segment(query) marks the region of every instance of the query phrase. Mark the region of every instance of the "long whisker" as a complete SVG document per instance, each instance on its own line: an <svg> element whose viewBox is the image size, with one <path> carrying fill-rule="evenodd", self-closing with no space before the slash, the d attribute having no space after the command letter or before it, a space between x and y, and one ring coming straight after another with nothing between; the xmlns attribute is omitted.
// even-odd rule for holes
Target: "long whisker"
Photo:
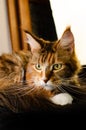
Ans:
<svg viewBox="0 0 86 130"><path fill-rule="evenodd" d="M17 95L22 96L27 95L35 90L36 86L35 88L34 85L28 86L30 85L26 84L26 81L25 83L21 84L23 83L18 83L14 85L12 85L6 88L8 89L5 89L5 92L9 93L13 95Z"/></svg>
<svg viewBox="0 0 86 130"><path fill-rule="evenodd" d="M78 75L81 80L82 77L82 79L86 78L86 66L82 66L82 68Z"/></svg>
<svg viewBox="0 0 86 130"><path fill-rule="evenodd" d="M81 74L79 74L79 79L86 79L86 72L85 72Z"/></svg>
<svg viewBox="0 0 86 130"><path fill-rule="evenodd" d="M62 86L61 84L57 86L57 87L60 91L64 93L67 92Z"/></svg>
<svg viewBox="0 0 86 130"><path fill-rule="evenodd" d="M86 91L84 91L76 86L74 85L69 84L67 85L68 84L63 84L61 87L65 90L75 98L79 100L81 100L85 102L86 102Z"/></svg>
<svg viewBox="0 0 86 130"><path fill-rule="evenodd" d="M26 90L21 89L20 93L21 93L21 96L27 95L35 90L35 87L32 87L30 89L26 89ZM27 90L27 91L26 91Z"/></svg>

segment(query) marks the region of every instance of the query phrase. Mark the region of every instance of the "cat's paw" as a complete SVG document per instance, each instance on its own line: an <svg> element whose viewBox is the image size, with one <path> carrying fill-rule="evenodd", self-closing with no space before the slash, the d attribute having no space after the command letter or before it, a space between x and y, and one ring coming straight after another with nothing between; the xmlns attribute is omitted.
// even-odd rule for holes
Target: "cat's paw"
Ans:
<svg viewBox="0 0 86 130"><path fill-rule="evenodd" d="M71 95L67 93L61 93L59 94L58 94L52 97L51 100L54 104L61 105L73 104L72 103L73 99Z"/></svg>

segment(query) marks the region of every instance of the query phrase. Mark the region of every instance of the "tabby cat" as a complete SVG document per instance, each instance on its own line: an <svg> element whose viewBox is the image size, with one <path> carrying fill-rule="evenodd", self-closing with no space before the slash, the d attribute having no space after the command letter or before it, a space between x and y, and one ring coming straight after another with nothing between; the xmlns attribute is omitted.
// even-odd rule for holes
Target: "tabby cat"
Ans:
<svg viewBox="0 0 86 130"><path fill-rule="evenodd" d="M0 106L4 106L9 108L13 111L17 111L29 109L33 106L32 110L33 108L34 110L34 106L40 106L42 110L42 106L45 106L46 99L48 103L59 105L65 105L72 104L73 100L73 96L67 92L64 88L65 88L65 86L73 87L77 86L77 89L81 87L79 83L78 76L79 71L81 70L81 66L75 52L75 48L74 37L71 31L70 27L67 27L64 32L62 36L59 40L51 42L52 41L46 41L43 39L35 36L26 31L25 30L26 36L26 41L28 44L30 49L27 51L21 51L15 52L11 54L2 54L0 57L0 96L1 94L0 101Z"/></svg>

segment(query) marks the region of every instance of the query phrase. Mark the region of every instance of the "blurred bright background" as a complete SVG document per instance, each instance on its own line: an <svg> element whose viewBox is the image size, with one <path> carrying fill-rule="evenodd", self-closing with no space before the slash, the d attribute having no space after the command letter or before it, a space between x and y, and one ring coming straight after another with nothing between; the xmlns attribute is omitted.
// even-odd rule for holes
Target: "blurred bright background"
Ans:
<svg viewBox="0 0 86 130"><path fill-rule="evenodd" d="M7 13L6 0L0 0L0 54L5 53L3 52L8 52L6 53L11 52L11 46L10 35L9 30L8 17Z"/></svg>
<svg viewBox="0 0 86 130"><path fill-rule="evenodd" d="M73 33L75 38L75 42L76 52L81 63L82 64L86 64L86 1L84 0L50 0L51 4L51 6L54 18L56 28L57 32L58 38L60 38L62 34L66 27L67 26L71 26L71 29Z"/></svg>

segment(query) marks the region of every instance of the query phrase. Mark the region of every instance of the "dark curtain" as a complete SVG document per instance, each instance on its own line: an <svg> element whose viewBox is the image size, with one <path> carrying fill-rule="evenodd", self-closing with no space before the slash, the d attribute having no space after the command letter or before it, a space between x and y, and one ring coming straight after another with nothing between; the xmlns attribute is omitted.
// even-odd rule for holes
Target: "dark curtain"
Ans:
<svg viewBox="0 0 86 130"><path fill-rule="evenodd" d="M57 40L57 36L55 26L53 17L51 8L49 0L29 0L30 4L31 19L32 25L32 30L36 35L45 39L48 40L52 41Z"/></svg>

